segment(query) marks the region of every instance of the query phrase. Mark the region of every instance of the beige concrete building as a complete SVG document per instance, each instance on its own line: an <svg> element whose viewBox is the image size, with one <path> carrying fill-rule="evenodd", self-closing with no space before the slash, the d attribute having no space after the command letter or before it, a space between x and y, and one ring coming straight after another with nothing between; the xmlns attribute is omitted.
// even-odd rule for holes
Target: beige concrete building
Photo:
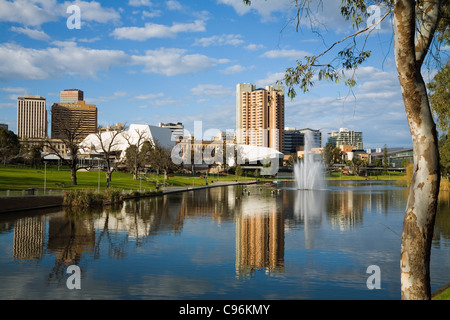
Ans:
<svg viewBox="0 0 450 320"><path fill-rule="evenodd" d="M17 136L22 139L27 138L45 138L47 135L47 121L46 98L36 95L25 95L17 99Z"/></svg>
<svg viewBox="0 0 450 320"><path fill-rule="evenodd" d="M51 134L52 139L66 139L68 131L72 134L76 135L76 139L83 139L90 134L95 134L97 131L97 114L98 114L96 105L86 104L85 101L79 101L76 103L54 103L52 107Z"/></svg>
<svg viewBox="0 0 450 320"><path fill-rule="evenodd" d="M237 103L236 112L236 139L238 144L250 145L271 148L283 153L284 146L285 108L285 102L284 98L285 94L284 87L280 86L268 86L264 89L257 89L253 84L238 84L236 92Z"/></svg>

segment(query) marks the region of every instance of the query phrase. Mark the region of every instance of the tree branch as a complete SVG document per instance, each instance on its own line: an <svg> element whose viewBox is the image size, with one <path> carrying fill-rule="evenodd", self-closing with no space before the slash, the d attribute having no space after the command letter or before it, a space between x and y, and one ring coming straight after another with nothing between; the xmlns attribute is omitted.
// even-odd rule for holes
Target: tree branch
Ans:
<svg viewBox="0 0 450 320"><path fill-rule="evenodd" d="M440 16L440 10L442 1L438 0L424 0L421 4L419 1L418 9L422 15L419 15L419 24L417 33L415 41L415 48L417 65L420 66L422 65L429 50L431 44L434 38L434 34L436 30Z"/></svg>

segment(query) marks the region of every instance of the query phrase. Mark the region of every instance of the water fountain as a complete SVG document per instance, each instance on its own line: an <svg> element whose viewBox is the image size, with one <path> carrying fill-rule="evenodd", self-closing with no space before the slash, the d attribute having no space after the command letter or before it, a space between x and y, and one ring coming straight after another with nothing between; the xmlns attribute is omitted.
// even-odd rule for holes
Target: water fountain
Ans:
<svg viewBox="0 0 450 320"><path fill-rule="evenodd" d="M310 153L313 142L313 134L310 130L305 133L305 144L304 155L303 159L296 162L294 166L294 177L296 182L296 186L298 190L319 190L323 189L324 185L324 181L323 166L321 162L314 160L314 155Z"/></svg>

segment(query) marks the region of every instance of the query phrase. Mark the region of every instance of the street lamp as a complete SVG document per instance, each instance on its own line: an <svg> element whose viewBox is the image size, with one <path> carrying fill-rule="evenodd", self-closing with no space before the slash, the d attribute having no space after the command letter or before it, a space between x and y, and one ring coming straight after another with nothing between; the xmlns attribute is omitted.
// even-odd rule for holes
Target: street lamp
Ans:
<svg viewBox="0 0 450 320"><path fill-rule="evenodd" d="M44 196L46 193L46 171L47 161L44 161L45 168L44 175Z"/></svg>
<svg viewBox="0 0 450 320"><path fill-rule="evenodd" d="M98 162L98 194L100 191L100 158L97 158Z"/></svg>

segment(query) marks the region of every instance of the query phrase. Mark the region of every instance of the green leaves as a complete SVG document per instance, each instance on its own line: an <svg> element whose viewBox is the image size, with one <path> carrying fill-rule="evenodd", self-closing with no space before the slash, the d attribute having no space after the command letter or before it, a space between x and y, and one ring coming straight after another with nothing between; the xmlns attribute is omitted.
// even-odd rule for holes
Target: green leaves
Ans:
<svg viewBox="0 0 450 320"><path fill-rule="evenodd" d="M436 75L433 80L427 85L429 92L431 108L436 118L438 125L442 131L447 135L450 131L450 64L446 64Z"/></svg>
<svg viewBox="0 0 450 320"><path fill-rule="evenodd" d="M341 13L343 17L347 20L352 20L352 25L354 29L358 29L363 21L363 19L368 17L367 12L366 0L342 0L342 3L340 7Z"/></svg>

